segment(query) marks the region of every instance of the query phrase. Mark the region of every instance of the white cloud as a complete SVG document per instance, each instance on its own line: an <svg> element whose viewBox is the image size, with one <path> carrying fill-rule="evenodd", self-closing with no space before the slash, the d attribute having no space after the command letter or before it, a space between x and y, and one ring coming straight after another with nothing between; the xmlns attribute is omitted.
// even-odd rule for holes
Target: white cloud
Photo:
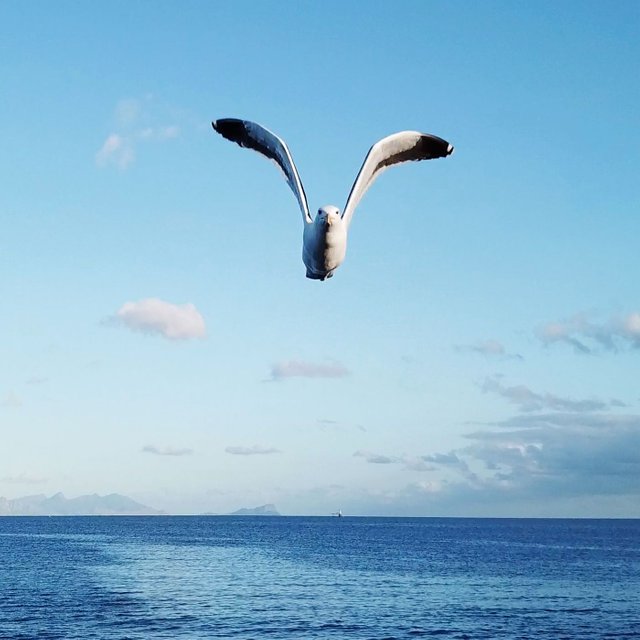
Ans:
<svg viewBox="0 0 640 640"><path fill-rule="evenodd" d="M272 380L280 380L293 377L318 378L338 378L347 376L350 372L345 366L338 362L320 363L314 363L294 360L290 360L274 364L271 368L271 376Z"/></svg>
<svg viewBox="0 0 640 640"><path fill-rule="evenodd" d="M175 457L191 455L193 452L193 450L189 448L177 448L169 446L163 447L158 447L154 445L147 445L142 448L142 452L149 453L162 456L173 456Z"/></svg>
<svg viewBox="0 0 640 640"><path fill-rule="evenodd" d="M135 302L127 302L116 313L115 320L135 331L152 334L158 334L170 340L184 340L192 338L204 338L206 334L206 328L204 319L193 304L176 305L156 298L148 298Z"/></svg>
<svg viewBox="0 0 640 640"><path fill-rule="evenodd" d="M230 454L235 455L247 456L258 455L266 455L280 453L280 450L272 447L267 447L259 445L254 445L249 447L243 446L232 446L226 447L225 451Z"/></svg>

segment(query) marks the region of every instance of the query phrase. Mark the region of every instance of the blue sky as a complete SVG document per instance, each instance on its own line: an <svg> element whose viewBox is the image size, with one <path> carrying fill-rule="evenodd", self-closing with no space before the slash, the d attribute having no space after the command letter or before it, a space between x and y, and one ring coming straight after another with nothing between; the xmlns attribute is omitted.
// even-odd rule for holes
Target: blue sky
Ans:
<svg viewBox="0 0 640 640"><path fill-rule="evenodd" d="M640 516L640 301L638 294L640 91L636 76L640 55L640 10L636 2L491 2L309 3L113 2L100 4L0 3L0 173L0 288L4 299L0 323L0 494L10 498L32 493L123 493L171 513L225 512L270 501L289 514L349 513L391 515ZM269 162L214 135L209 121L221 117L251 118L283 136L292 151L313 211L325 203L342 207L366 152L373 142L397 130L418 129L451 140L457 151L448 159L394 167L376 182L355 212L346 260L332 280L320 284L303 277L300 212L285 182Z"/></svg>

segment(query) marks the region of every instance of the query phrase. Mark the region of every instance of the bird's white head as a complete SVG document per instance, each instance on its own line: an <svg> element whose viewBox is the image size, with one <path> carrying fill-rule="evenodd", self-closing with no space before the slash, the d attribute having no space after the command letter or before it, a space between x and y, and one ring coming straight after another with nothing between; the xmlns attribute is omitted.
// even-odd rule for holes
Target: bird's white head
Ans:
<svg viewBox="0 0 640 640"><path fill-rule="evenodd" d="M316 217L314 221L317 224L332 226L338 221L340 220L340 212L338 208L332 205L325 205L319 209Z"/></svg>

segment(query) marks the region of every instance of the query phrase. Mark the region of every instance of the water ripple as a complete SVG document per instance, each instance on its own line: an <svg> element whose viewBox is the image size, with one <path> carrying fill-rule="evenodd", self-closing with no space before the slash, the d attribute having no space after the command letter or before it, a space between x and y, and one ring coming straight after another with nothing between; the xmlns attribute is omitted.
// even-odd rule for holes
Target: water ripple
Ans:
<svg viewBox="0 0 640 640"><path fill-rule="evenodd" d="M536 638L583 640L640 638L637 596L640 591L640 521L536 521L334 518L4 518L0 519L1 580L0 585L0 640L139 640L266 637L276 640L330 638L393 640L428 637L459 640Z"/></svg>

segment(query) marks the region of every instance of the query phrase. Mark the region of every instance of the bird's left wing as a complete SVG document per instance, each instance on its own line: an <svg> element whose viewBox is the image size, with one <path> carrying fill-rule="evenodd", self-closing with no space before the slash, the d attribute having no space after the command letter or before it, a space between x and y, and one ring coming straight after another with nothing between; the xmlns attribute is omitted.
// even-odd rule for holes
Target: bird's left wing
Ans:
<svg viewBox="0 0 640 640"><path fill-rule="evenodd" d="M241 146L255 150L275 162L284 174L286 180L297 199L305 222L312 222L305 193L298 173L286 143L275 134L258 124L250 121L232 118L224 118L212 122L213 129L227 139L237 143Z"/></svg>
<svg viewBox="0 0 640 640"><path fill-rule="evenodd" d="M349 195L342 216L345 223L349 225L356 207L368 189L383 171L393 165L409 161L415 161L445 157L453 152L453 146L446 141L436 136L415 131L403 131L391 135L379 141L371 147L366 157Z"/></svg>

